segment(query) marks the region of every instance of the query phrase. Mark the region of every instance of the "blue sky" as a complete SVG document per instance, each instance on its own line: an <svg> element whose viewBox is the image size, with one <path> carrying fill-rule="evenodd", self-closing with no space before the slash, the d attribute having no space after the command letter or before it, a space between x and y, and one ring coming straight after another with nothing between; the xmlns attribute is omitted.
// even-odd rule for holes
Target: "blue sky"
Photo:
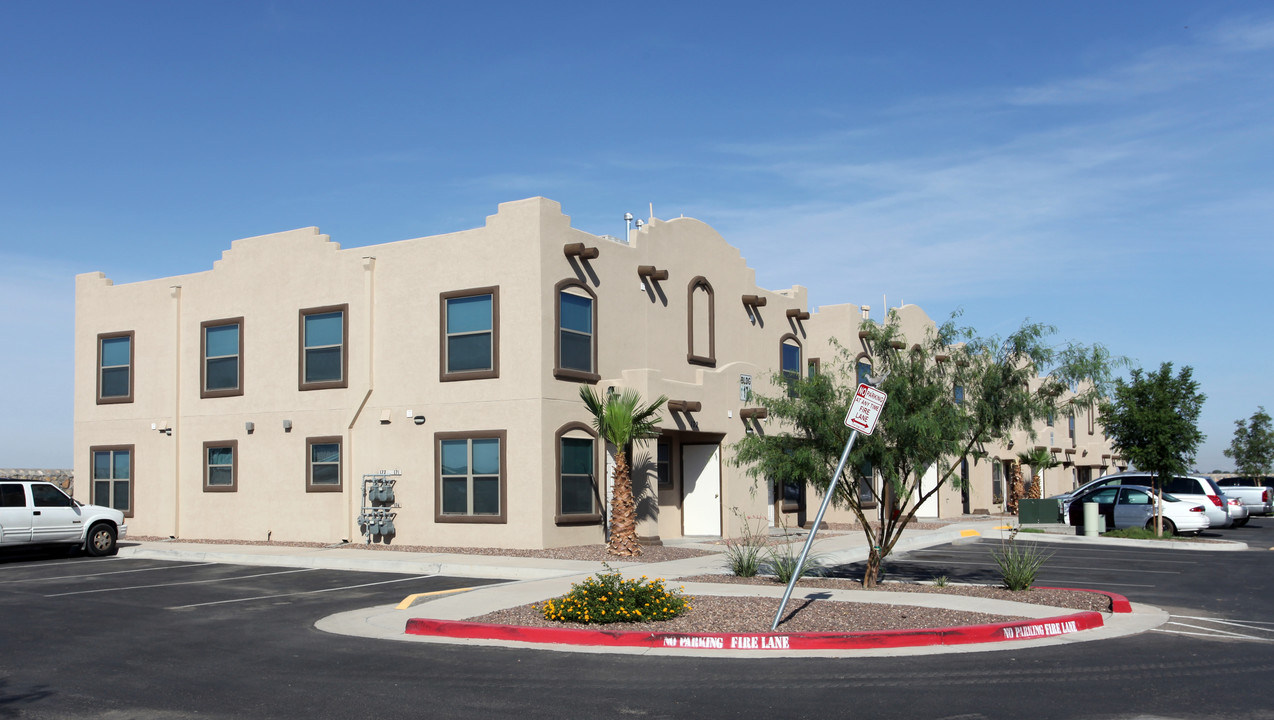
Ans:
<svg viewBox="0 0 1274 720"><path fill-rule="evenodd" d="M619 235L624 212L702 218L742 251L764 287L808 286L812 304L917 302L939 320L957 307L984 334L1006 334L1026 318L1055 324L1059 340L1098 342L1150 369L1165 361L1193 367L1206 395L1200 469L1224 468L1234 420L1274 406L1269 282L1274 266L1274 7L1262 2L872 3L600 3L36 2L0 2L0 294L6 388L0 422L0 468L71 465L73 275L98 269L119 283L205 270L236 239L315 224L345 248L477 227L501 202L540 194L558 200L581 230Z"/></svg>

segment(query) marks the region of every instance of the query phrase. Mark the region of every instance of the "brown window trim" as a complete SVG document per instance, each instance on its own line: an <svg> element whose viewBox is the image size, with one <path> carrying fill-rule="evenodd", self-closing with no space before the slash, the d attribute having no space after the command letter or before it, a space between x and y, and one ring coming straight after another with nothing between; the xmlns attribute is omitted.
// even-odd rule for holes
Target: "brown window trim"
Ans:
<svg viewBox="0 0 1274 720"><path fill-rule="evenodd" d="M89 504L98 504L94 496L93 459L94 454L98 452L110 452L127 451L129 455L129 495L128 510L123 512L125 518L134 517L134 502L136 494L136 459L135 446L131 444L123 444L119 445L90 446L89 451L90 455L89 474ZM105 506L110 507L107 503Z"/></svg>
<svg viewBox="0 0 1274 720"><path fill-rule="evenodd" d="M799 380L804 378L805 366L805 354L803 345L795 334L791 333L786 333L780 339L779 343L780 347L778 368L782 377L785 370L783 363L783 349L789 339L793 341L800 352L800 357L798 360L795 379Z"/></svg>
<svg viewBox="0 0 1274 720"><path fill-rule="evenodd" d="M594 384L600 380L598 360L598 297L586 284L569 278L560 282L555 285L553 296L555 317L554 326L554 377L563 380L584 382ZM561 293L568 288L580 288L590 297L592 304L592 327L591 358L592 372L561 368Z"/></svg>
<svg viewBox="0 0 1274 720"><path fill-rule="evenodd" d="M571 422L558 429L554 436L555 468L555 525L588 525L601 523L603 502L597 469L605 467L604 461L599 463L599 449L602 444L596 431L587 425L579 422ZM589 514L561 514L562 490L562 461L561 452L562 440L569 432L585 432L594 442L594 464L593 489L596 512Z"/></svg>
<svg viewBox="0 0 1274 720"><path fill-rule="evenodd" d="M349 368L349 304L343 304L301 309L299 313L298 354L298 390L303 391L342 388L348 388ZM327 313L342 312L342 356L341 361L342 375L340 380L305 383L305 320L307 316Z"/></svg>
<svg viewBox="0 0 1274 720"><path fill-rule="evenodd" d="M687 332L687 361L692 364L716 367L715 346L715 292L708 280L703 276L696 276L688 283L687 298L687 311L688 315ZM702 356L694 353L695 346L694 337L694 295L697 287L702 287L707 294L708 306L708 356Z"/></svg>
<svg viewBox="0 0 1274 720"><path fill-rule="evenodd" d="M806 359L806 377L809 378L809 370L812 365L814 371L814 375L818 375L821 374L821 361L819 357L811 357Z"/></svg>
<svg viewBox="0 0 1274 720"><path fill-rule="evenodd" d="M96 342L95 370L96 376L96 405L130 403L134 401L136 377L135 370L135 331L123 331L98 334ZM129 337L129 384L127 396L103 397L101 393L102 367L102 341L120 337Z"/></svg>
<svg viewBox="0 0 1274 720"><path fill-rule="evenodd" d="M239 475L238 466L239 452L238 454L237 440L230 440L226 441L207 441L203 443L202 463L203 467L203 492L237 492L237 483ZM231 465L232 483L228 486L215 486L209 485L209 475L208 452L209 448L219 448L228 446L232 451L232 461Z"/></svg>
<svg viewBox="0 0 1274 720"><path fill-rule="evenodd" d="M507 502L508 475L507 454L507 430L480 430L478 431L434 432L434 450L435 462L434 485L435 523L445 523L506 524L508 511ZM441 480L441 444L444 440L467 439L488 439L497 437L500 442L500 513L496 515L461 515L443 514L442 507Z"/></svg>
<svg viewBox="0 0 1274 720"><path fill-rule="evenodd" d="M244 316L239 317L205 321L200 324L200 399L236 396L243 396L244 374ZM238 373L237 377L238 387L230 389L207 390L206 385L207 354L206 339L206 333L209 328L225 326L233 324L238 325Z"/></svg>
<svg viewBox="0 0 1274 720"><path fill-rule="evenodd" d="M345 458L342 436L315 436L306 438L305 448L306 456L306 493L342 492L344 483L344 464ZM338 483L334 485L316 485L312 483L312 461L313 457L312 446L316 444L327 444L334 443L338 445L340 458L338 464Z"/></svg>
<svg viewBox="0 0 1274 720"><path fill-rule="evenodd" d="M443 292L439 295L439 381L444 382L498 378L500 363L500 332L499 285ZM492 298L492 369L486 370L455 372L447 372L447 301L451 299L489 294Z"/></svg>

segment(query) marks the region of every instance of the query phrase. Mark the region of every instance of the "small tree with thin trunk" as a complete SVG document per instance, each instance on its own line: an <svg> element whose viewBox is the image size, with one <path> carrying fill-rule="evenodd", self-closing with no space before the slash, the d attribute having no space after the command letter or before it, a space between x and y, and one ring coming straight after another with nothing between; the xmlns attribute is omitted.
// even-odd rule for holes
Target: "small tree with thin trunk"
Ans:
<svg viewBox="0 0 1274 720"><path fill-rule="evenodd" d="M1271 417L1265 411L1263 406L1258 406L1258 410L1251 416L1250 421L1236 420L1234 436L1228 449L1223 451L1225 456L1234 460L1236 472L1244 476L1258 478L1269 475L1274 464L1274 432L1271 428Z"/></svg>
<svg viewBox="0 0 1274 720"><path fill-rule="evenodd" d="M668 399L662 395L649 405L643 405L640 394L630 388L617 395L608 393L604 398L599 397L590 386L581 386L580 396L593 418L593 425L602 439L616 448L608 543L608 553L620 556L639 556L641 552L637 534L636 501L634 495L628 458L630 446L643 443L658 436L659 411Z"/></svg>
<svg viewBox="0 0 1274 720"><path fill-rule="evenodd" d="M906 338L893 311L884 326L868 320L861 325L861 340L870 353L871 373L888 397L874 434L859 437L832 501L853 511L867 537L870 550L862 584L875 587L884 561L921 505L947 483L959 487L962 459L985 457L984 445L1006 439L1015 429L1031 433L1035 421L1066 408L1065 390L1073 381L1091 380L1079 402L1094 401L1108 381L1113 360L1102 346L1052 346L1046 341L1053 328L1028 321L1006 338L980 338L972 329L957 327L954 318L919 338ZM855 355L838 345L838 354L818 376L792 380L792 394L756 395L754 400L782 423L782 432L747 435L736 444L735 463L746 467L752 478L777 485L807 483L826 493L850 431L842 421L855 393L858 374ZM920 482L927 469L941 468L933 486ZM884 484L878 492L870 485L870 475L879 472ZM775 385L786 388L784 379L775 375Z"/></svg>
<svg viewBox="0 0 1274 720"><path fill-rule="evenodd" d="M1101 404L1099 420L1113 447L1139 470L1152 473L1154 485L1160 500L1155 522L1156 534L1162 535L1162 479L1186 474L1191 468L1198 447L1205 437L1196 425L1205 397L1192 377L1192 367L1185 366L1174 376L1172 363L1164 362L1158 371L1146 372L1139 368L1132 370L1127 381L1121 378L1116 380L1113 398Z"/></svg>

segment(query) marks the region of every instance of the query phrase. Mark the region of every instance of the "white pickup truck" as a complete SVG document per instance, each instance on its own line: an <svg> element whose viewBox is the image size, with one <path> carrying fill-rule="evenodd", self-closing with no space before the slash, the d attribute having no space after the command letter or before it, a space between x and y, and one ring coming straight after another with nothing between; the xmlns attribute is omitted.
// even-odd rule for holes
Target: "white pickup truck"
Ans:
<svg viewBox="0 0 1274 720"><path fill-rule="evenodd" d="M1218 485L1227 497L1237 497L1243 501L1251 515L1267 515L1274 514L1274 490L1267 486L1264 478L1236 477L1215 479Z"/></svg>
<svg viewBox="0 0 1274 720"><path fill-rule="evenodd" d="M25 545L48 544L63 544L82 548L93 556L113 555L117 550L117 540L125 537L127 530L123 513L111 508L82 504L65 494L56 486L47 482L10 479L0 479L0 548L10 548Z"/></svg>

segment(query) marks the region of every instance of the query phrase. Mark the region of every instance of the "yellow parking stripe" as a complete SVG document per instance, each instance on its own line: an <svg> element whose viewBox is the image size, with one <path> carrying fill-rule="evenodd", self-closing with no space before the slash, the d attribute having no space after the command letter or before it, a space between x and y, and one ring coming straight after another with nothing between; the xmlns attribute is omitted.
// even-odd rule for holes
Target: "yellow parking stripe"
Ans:
<svg viewBox="0 0 1274 720"><path fill-rule="evenodd" d="M970 529L960 531L961 537L971 537L980 536L980 532Z"/></svg>
<svg viewBox="0 0 1274 720"><path fill-rule="evenodd" d="M428 596L447 594L469 591L475 588L457 588L455 589L445 590L430 592L413 594L408 596L396 606L396 609L408 609L417 599Z"/></svg>

